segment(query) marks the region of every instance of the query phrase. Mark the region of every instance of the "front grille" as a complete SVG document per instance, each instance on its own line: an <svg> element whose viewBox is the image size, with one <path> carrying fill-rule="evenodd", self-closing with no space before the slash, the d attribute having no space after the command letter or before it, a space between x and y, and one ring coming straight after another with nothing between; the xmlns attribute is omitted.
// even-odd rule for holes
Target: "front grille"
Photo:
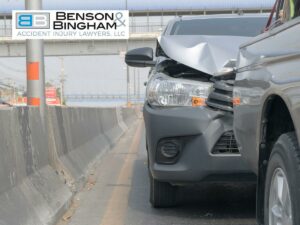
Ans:
<svg viewBox="0 0 300 225"><path fill-rule="evenodd" d="M209 107L216 109L218 109L224 111L233 112L233 104L232 100L233 94L233 89L234 81L230 80L225 80L227 81L220 80L222 81L215 81L214 88L214 89L211 94L210 94L206 103Z"/></svg>
<svg viewBox="0 0 300 225"><path fill-rule="evenodd" d="M212 151L212 154L216 155L219 154L239 154L239 152L237 144L233 131L228 132L224 133L214 147Z"/></svg>

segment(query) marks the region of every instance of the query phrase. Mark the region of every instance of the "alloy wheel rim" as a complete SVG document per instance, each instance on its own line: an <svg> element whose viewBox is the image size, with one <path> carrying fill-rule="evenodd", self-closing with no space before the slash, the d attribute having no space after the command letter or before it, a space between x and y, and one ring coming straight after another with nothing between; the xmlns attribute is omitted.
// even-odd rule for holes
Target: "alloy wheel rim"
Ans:
<svg viewBox="0 0 300 225"><path fill-rule="evenodd" d="M269 225L293 225L292 211L292 207L289 186L288 181L284 172L281 168L277 168L274 172L271 183L270 187L269 198Z"/></svg>

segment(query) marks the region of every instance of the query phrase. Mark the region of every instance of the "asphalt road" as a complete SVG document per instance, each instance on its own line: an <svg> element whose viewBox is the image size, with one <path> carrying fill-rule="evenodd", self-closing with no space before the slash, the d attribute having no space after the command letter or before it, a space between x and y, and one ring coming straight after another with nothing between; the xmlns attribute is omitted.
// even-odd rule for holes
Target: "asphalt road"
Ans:
<svg viewBox="0 0 300 225"><path fill-rule="evenodd" d="M58 225L205 225L209 224L214 225L255 225L255 186L247 184L230 184L232 185L210 184L202 185L198 187L188 188L181 188L179 192L181 206L175 208L165 209L152 209L149 203L149 185L145 145L145 136L142 121L135 125L120 140L118 144L104 156L91 172L87 185L83 189L76 197L70 209L64 216Z"/></svg>

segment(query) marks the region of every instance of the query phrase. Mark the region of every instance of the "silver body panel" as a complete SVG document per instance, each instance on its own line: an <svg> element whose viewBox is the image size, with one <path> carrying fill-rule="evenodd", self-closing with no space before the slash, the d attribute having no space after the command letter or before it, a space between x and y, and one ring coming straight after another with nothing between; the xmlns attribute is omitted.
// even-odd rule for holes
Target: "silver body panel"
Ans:
<svg viewBox="0 0 300 225"><path fill-rule="evenodd" d="M167 55L167 56L176 61L192 68L210 75L214 75L214 74L222 69L228 60L232 59L236 59L239 46L249 40L249 37L227 36L216 36L178 35L166 35L168 36L163 36L158 40L162 48Z"/></svg>
<svg viewBox="0 0 300 225"><path fill-rule="evenodd" d="M295 126L298 140L300 140L300 83L300 18L298 18L263 34L255 38L250 42L241 46L238 60L238 70L235 87L241 94L241 98L248 101L234 108L234 127L236 138L239 143L242 156L247 160L254 172L258 173L259 148L261 141L261 124L262 116L267 99L273 95L280 96L288 108Z"/></svg>

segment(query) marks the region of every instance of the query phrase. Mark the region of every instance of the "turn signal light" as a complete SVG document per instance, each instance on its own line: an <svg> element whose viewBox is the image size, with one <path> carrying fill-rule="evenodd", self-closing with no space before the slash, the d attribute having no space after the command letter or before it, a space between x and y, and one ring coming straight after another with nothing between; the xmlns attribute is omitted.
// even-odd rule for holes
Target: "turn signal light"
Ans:
<svg viewBox="0 0 300 225"><path fill-rule="evenodd" d="M233 98L233 105L235 106L239 106L241 103L241 99L239 98Z"/></svg>
<svg viewBox="0 0 300 225"><path fill-rule="evenodd" d="M206 106L206 99L204 98L196 97L192 97L192 106L195 107Z"/></svg>

